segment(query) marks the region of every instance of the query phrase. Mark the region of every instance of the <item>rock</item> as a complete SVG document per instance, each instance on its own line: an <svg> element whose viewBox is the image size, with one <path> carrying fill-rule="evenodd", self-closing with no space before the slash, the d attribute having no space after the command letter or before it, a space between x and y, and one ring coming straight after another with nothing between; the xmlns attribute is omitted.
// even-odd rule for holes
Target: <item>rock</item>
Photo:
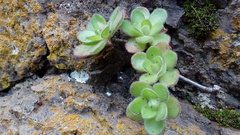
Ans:
<svg viewBox="0 0 240 135"><path fill-rule="evenodd" d="M147 134L144 130L143 124L141 121L140 123L133 121L125 116L125 111L127 106L131 99L132 98L124 98L120 93L116 91L110 97L104 93L92 93L95 91L91 85L81 83L74 81L69 81L67 74L45 76L42 78L32 79L30 78L26 81L18 84L11 88L9 92L0 97L0 110L1 114L0 121L0 134L17 134L21 135L42 134L84 134L88 135L93 134L113 134L117 135L124 134L130 134L134 135L141 134ZM225 134L237 134L239 131L230 128L226 128L218 126L213 122L210 121L195 110L193 108L189 103L180 100L181 109L182 111L179 117L173 120L167 120L165 130L166 134L209 134L213 135L222 132Z"/></svg>

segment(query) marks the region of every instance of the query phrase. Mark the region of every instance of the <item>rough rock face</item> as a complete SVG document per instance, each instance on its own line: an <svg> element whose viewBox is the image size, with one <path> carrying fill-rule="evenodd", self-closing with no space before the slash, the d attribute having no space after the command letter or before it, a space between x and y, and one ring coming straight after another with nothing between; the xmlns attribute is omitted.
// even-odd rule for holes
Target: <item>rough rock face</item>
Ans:
<svg viewBox="0 0 240 135"><path fill-rule="evenodd" d="M227 107L240 108L239 104L240 94L239 88L240 80L240 45L239 38L240 33L239 28L240 17L239 6L239 2L234 0L224 9L220 9L217 11L219 24L220 22L219 28L212 32L207 38L202 41L197 40L189 35L186 29L182 27L177 30L177 36L174 36L173 45L179 56L178 67L182 75L186 76L197 82L206 86L212 87L214 84L219 85L222 89L222 93L217 93L216 96L212 96L208 99L211 100L210 105L218 108ZM195 87L189 86L184 83L180 81L178 86L184 91L179 95L186 95L190 101L197 104L202 102L200 98L195 98L200 94Z"/></svg>
<svg viewBox="0 0 240 135"><path fill-rule="evenodd" d="M72 55L74 47L80 44L75 35L82 30L84 30L88 20L89 20L93 13L98 13L103 15L106 19L116 6L118 5L125 8L128 16L133 8L140 6L147 6L152 10L157 7L169 7L171 3L168 2L155 1L151 2L152 6L150 7L149 6L147 1L129 1L125 0L121 1L116 0L114 1L107 1L103 2L97 1L57 0L36 1L36 0L27 0L10 1L10 2L2 0L0 4L2 8L0 13L1 17L0 24L1 24L0 33L1 43L0 50L0 62L2 63L0 66L0 90L8 88L13 84L23 78L31 75L37 71L43 68L43 64L49 64L59 69L70 70L76 70L93 68L95 70L103 70L106 66L115 63L110 60L114 57L116 62L122 61L116 53L108 55L111 49L99 55L99 56L87 59L79 59ZM172 1L173 6L169 10L169 14L174 16L170 17L176 19L168 21L171 26L175 27L179 24L179 19L183 13L182 9L176 5L176 2ZM118 67L122 67L120 63L115 66ZM111 74L107 76L111 79ZM174 10L178 8L178 12ZM113 73L119 72L117 70Z"/></svg>
<svg viewBox="0 0 240 135"><path fill-rule="evenodd" d="M72 55L74 47L80 44L76 37L77 33L84 29L92 14L97 13L102 15L107 19L116 6L120 6L126 9L126 18L129 18L131 10L140 6L145 6L151 11L159 7L165 8L169 15L166 25L172 38L171 45L178 54L178 68L181 74L201 84L208 86L218 85L222 87L221 92L213 94L201 92L196 88L180 80L178 84L171 93L183 100L187 100L194 104L200 104L213 108L231 108L240 109L240 66L240 19L239 0L223 1L210 0L219 8L217 13L220 26L205 39L197 40L187 33L187 24L181 21L184 11L181 4L183 0L120 0L107 0L103 1L93 0L0 0L0 98L0 134L69 134L146 134L141 123L133 122L125 116L125 109L130 101L128 87L137 75L131 70L123 68L130 68L129 63L130 55L124 49L124 43L115 41L114 38L125 38L122 32L117 32L112 41L114 47L108 47L98 55L83 60ZM220 127L195 111L192 106L185 101L181 101L182 111L180 117L175 120L166 122L166 134L209 134L236 135L240 132L233 129ZM52 69L66 73L75 70L87 70L93 81L93 86L77 83L73 81L69 82L67 74L48 76L54 73ZM95 88L96 84L104 89L104 93ZM113 92L113 96L106 96L105 91ZM112 78L118 80L120 84L111 82ZM42 78L38 78L34 74L46 75ZM124 75L116 78L116 74ZM24 79L24 83L18 83ZM7 88L10 91L2 91Z"/></svg>
<svg viewBox="0 0 240 135"><path fill-rule="evenodd" d="M114 93L110 96L104 93L93 93L94 89L90 85L79 83L73 80L69 81L69 77L66 73L59 75L46 76L42 78L36 78L34 77L30 78L24 82L16 85L6 94L0 96L0 134L5 135L15 135L19 134L21 135L44 134L48 135L55 134L80 134L89 135L96 134L119 135L123 134L132 135L147 135L144 130L143 123L138 123L130 119L125 116L125 110L130 99L126 99L118 92ZM238 131L233 129L218 126L213 122L202 116L189 104L181 100L182 113L176 120L167 120L166 123L165 134L170 135L175 135L179 134L190 135L196 134L201 135L237 135Z"/></svg>

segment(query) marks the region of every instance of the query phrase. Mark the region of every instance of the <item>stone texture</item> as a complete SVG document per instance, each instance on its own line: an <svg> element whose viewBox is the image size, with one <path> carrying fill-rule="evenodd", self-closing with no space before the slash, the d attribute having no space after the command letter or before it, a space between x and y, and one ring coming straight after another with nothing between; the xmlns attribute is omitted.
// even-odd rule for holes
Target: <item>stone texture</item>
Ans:
<svg viewBox="0 0 240 135"><path fill-rule="evenodd" d="M13 135L17 134L21 135L44 134L48 135L55 134L82 134L87 135L96 134L113 134L118 135L122 134L133 135L146 135L142 122L139 123L131 120L125 116L125 109L132 98L124 98L118 91L109 96L104 93L93 93L94 89L91 85L79 83L75 81L69 81L69 76L65 74L58 75L45 76L42 78L30 78L24 82L16 85L7 93L1 95L0 98L0 134L5 135ZM235 129L221 127L199 114L189 103L180 100L180 102L182 113L177 119L166 121L165 134L204 135L236 135L240 131Z"/></svg>
<svg viewBox="0 0 240 135"><path fill-rule="evenodd" d="M227 95L231 95L233 97L225 96L216 96L223 98L219 99L214 96L209 97L213 102L210 104L217 108L232 107L240 108L233 103L236 101L239 103L240 95L239 87L240 81L240 69L239 65L240 60L239 31L239 7L238 9L239 3L237 0L233 0L225 9L219 9L217 12L219 19L220 26L214 31L205 39L197 40L189 35L185 26L182 27L177 30L177 35L173 41L173 46L177 52L179 57L178 65L177 66L181 74L203 85L211 87L215 84L221 87L222 92L227 93ZM182 94L187 96L189 100L196 104L202 102L195 98L202 92L196 92L199 90L194 87L185 85L181 80L178 86L184 91ZM224 101L223 105L220 101Z"/></svg>
<svg viewBox="0 0 240 135"><path fill-rule="evenodd" d="M0 66L0 91L10 87L18 81L35 73L43 74L42 71L47 70L52 67L62 70L76 70L85 69L90 70L92 69L101 71L109 65L112 65L112 54L108 55L114 49L112 48L106 49L106 51L97 56L86 59L79 59L72 55L74 47L80 44L76 37L77 33L85 29L86 24L94 13L98 13L102 15L107 19L114 8L118 5L125 8L128 18L132 9L139 6L143 6L150 3L144 0L140 1L126 1L128 0L118 1L119 0L101 2L97 1L57 0L47 0L43 1L29 0L19 0L18 2L12 1L0 1L1 8L0 31L1 44L0 49L0 62L2 63ZM179 14L180 7L177 6L175 1L173 1L174 7L169 8L169 14L175 19L167 22L173 27L176 27L182 14ZM155 6L148 8L152 11L157 5L169 7L171 3L165 3L161 1L152 1L151 4ZM120 62L111 68L117 70L111 73L116 73L123 63ZM115 61L121 61L118 55L114 55ZM106 75L111 79L111 74ZM114 44L120 44L118 43L113 43Z"/></svg>

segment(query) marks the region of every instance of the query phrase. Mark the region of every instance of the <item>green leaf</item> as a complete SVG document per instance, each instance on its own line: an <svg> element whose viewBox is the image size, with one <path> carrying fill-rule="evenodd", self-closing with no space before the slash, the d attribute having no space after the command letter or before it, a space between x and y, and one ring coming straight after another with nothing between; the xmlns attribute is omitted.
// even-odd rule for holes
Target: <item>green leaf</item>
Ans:
<svg viewBox="0 0 240 135"><path fill-rule="evenodd" d="M138 121L142 121L143 119L141 115L141 113L137 114L133 113L129 108L127 108L126 113L127 116L133 120Z"/></svg>
<svg viewBox="0 0 240 135"><path fill-rule="evenodd" d="M134 114L140 114L141 113L141 109L143 105L144 107L147 103L147 100L145 98L141 97L139 97L135 98L128 106L127 109L132 110L130 111Z"/></svg>
<svg viewBox="0 0 240 135"><path fill-rule="evenodd" d="M110 36L112 37L114 34L118 29L122 23L123 20L125 15L124 10L119 7L115 8L115 9L111 15L109 20L110 24L111 28L110 26L110 32L111 30Z"/></svg>
<svg viewBox="0 0 240 135"><path fill-rule="evenodd" d="M150 17L149 21L150 20L153 25L159 22L162 22L160 23L164 24L167 18L167 13L165 9L163 9L157 8L159 9L155 9L151 14Z"/></svg>
<svg viewBox="0 0 240 135"><path fill-rule="evenodd" d="M87 31L83 31L78 34L77 38L82 42L86 43L97 42L95 41L87 38L89 37L96 36L95 32L91 31L89 31L85 30Z"/></svg>
<svg viewBox="0 0 240 135"><path fill-rule="evenodd" d="M157 48L153 46L152 46L148 48L146 52L147 58L148 59L153 62L154 62L154 58L157 56L162 56L162 55L161 51Z"/></svg>
<svg viewBox="0 0 240 135"><path fill-rule="evenodd" d="M144 35L145 36L140 36L134 39L137 41L137 42L145 44L153 40L153 37L152 36L148 36Z"/></svg>
<svg viewBox="0 0 240 135"><path fill-rule="evenodd" d="M141 82L145 82L149 84L153 84L153 83L157 82L158 79L157 75L146 73L144 74L142 74L139 79Z"/></svg>
<svg viewBox="0 0 240 135"><path fill-rule="evenodd" d="M144 88L142 91L141 95L148 100L152 98L155 99L158 97L156 92L154 91L150 88Z"/></svg>
<svg viewBox="0 0 240 135"><path fill-rule="evenodd" d="M153 119L145 119L144 122L144 126L146 131L151 135L159 135L164 129L164 124L165 126L164 121L156 121L155 118L151 118Z"/></svg>
<svg viewBox="0 0 240 135"><path fill-rule="evenodd" d="M160 82L161 83L166 86L168 87L173 86L178 82L179 76L179 71L176 69L170 69L172 70L168 70L165 74L161 76L159 80Z"/></svg>
<svg viewBox="0 0 240 135"><path fill-rule="evenodd" d="M133 38L132 38L129 40L128 41L125 45L126 50L130 53L134 53L141 52L145 50L147 45L145 44L135 42L137 41Z"/></svg>
<svg viewBox="0 0 240 135"><path fill-rule="evenodd" d="M155 118L156 121L161 121L166 119L168 115L168 108L165 102L161 102L159 106L157 114Z"/></svg>
<svg viewBox="0 0 240 135"><path fill-rule="evenodd" d="M134 9L131 13L131 20L135 28L137 28L139 31L141 28L141 22L146 19L149 19L150 15L149 11L147 9L143 7L141 7Z"/></svg>
<svg viewBox="0 0 240 135"><path fill-rule="evenodd" d="M166 102L166 104L168 108L168 118L173 119L177 118L180 112L180 106L178 102L174 97L170 96L169 100Z"/></svg>
<svg viewBox="0 0 240 135"><path fill-rule="evenodd" d="M93 35L95 36L90 36L85 39L92 40L92 42L96 42L102 40L103 38L102 37L98 35Z"/></svg>
<svg viewBox="0 0 240 135"><path fill-rule="evenodd" d="M144 61L143 65L142 65L146 72L150 73L151 74L155 73L154 72L154 70L152 68L153 63L149 60L148 59Z"/></svg>
<svg viewBox="0 0 240 135"><path fill-rule="evenodd" d="M150 27L151 29L152 25L151 22L147 19L146 19L141 22L141 26L145 26L146 25Z"/></svg>
<svg viewBox="0 0 240 135"><path fill-rule="evenodd" d="M110 26L108 24L103 30L101 34L102 38L108 38L110 35Z"/></svg>
<svg viewBox="0 0 240 135"><path fill-rule="evenodd" d="M150 14L147 8L143 7L139 7L133 10L141 12L144 16L145 19L149 19L150 15Z"/></svg>
<svg viewBox="0 0 240 135"><path fill-rule="evenodd" d="M142 106L141 110L141 114L143 119L150 119L156 116L157 112L157 110L155 110L150 107L146 104L145 106Z"/></svg>
<svg viewBox="0 0 240 135"><path fill-rule="evenodd" d="M149 99L148 104L148 106L155 110L158 110L160 104L159 100L155 99Z"/></svg>
<svg viewBox="0 0 240 135"><path fill-rule="evenodd" d="M94 45L90 45L82 44L78 46L74 49L74 55L75 55L79 57L83 57L81 58L93 55L99 53L105 46L107 42L107 40L103 40L99 42Z"/></svg>
<svg viewBox="0 0 240 135"><path fill-rule="evenodd" d="M154 36L151 43L150 44L154 46L155 45L161 42L164 42L168 44L169 43L171 38L170 37L169 35L161 33L155 35Z"/></svg>
<svg viewBox="0 0 240 135"><path fill-rule="evenodd" d="M106 21L102 16L98 14L94 14L92 17L91 21L90 19L90 23L91 23L93 28L96 29L103 29L107 23L106 22Z"/></svg>
<svg viewBox="0 0 240 135"><path fill-rule="evenodd" d="M153 86L153 90L157 93L158 97L158 99L162 102L166 102L169 98L169 92L167 87L162 84L158 83Z"/></svg>
<svg viewBox="0 0 240 135"><path fill-rule="evenodd" d="M142 72L145 72L145 70L142 65L143 65L143 63L147 58L146 59L146 54L142 52L139 52L135 54L131 57L131 63L134 69Z"/></svg>
<svg viewBox="0 0 240 135"><path fill-rule="evenodd" d="M136 97L141 96L141 94L143 90L143 89L147 88L151 88L149 89L153 88L148 84L143 82L138 82L140 81L136 82L135 82L131 84L130 89L131 94L135 96Z"/></svg>
<svg viewBox="0 0 240 135"><path fill-rule="evenodd" d="M162 53L162 54L168 50L171 50L171 48L168 43L164 42L160 42L157 44L153 46L157 47Z"/></svg>
<svg viewBox="0 0 240 135"><path fill-rule="evenodd" d="M150 29L152 29L147 25L145 25L141 27L141 30L144 35L148 35L150 33Z"/></svg>
<svg viewBox="0 0 240 135"><path fill-rule="evenodd" d="M163 62L159 71L157 74L158 77L160 77L165 74L167 70L166 71L167 67L167 66L165 62Z"/></svg>
<svg viewBox="0 0 240 135"><path fill-rule="evenodd" d="M163 23L159 22L154 25L152 27L149 34L150 35L152 36L158 33L162 30L164 26L163 27Z"/></svg>
<svg viewBox="0 0 240 135"><path fill-rule="evenodd" d="M164 61L167 65L167 70L172 68L176 65L177 61L177 54L173 51L169 50L167 51L163 54L163 57Z"/></svg>
<svg viewBox="0 0 240 135"><path fill-rule="evenodd" d="M92 31L94 31L95 30L91 22L90 21L87 25L87 30Z"/></svg>
<svg viewBox="0 0 240 135"><path fill-rule="evenodd" d="M120 26L123 31L124 32L130 36L136 37L137 36L141 36L142 35L140 31L139 31L134 27L132 25L129 21L125 20L123 20L122 24L120 25L122 26Z"/></svg>

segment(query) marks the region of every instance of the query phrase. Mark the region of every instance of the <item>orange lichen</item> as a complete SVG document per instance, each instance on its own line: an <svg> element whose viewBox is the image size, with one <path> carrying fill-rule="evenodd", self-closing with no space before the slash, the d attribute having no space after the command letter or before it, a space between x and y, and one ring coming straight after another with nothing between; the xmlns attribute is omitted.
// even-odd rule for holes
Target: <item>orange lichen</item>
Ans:
<svg viewBox="0 0 240 135"><path fill-rule="evenodd" d="M205 135L207 134L203 131L197 126L193 124L188 125L186 128L183 128L183 126L177 122L175 121L173 121L167 120L168 124L169 122L170 127L166 127L165 131L166 129L166 131L170 129L173 130L175 130L177 134L190 135Z"/></svg>
<svg viewBox="0 0 240 135"><path fill-rule="evenodd" d="M240 31L240 15L237 15L233 17L230 22L231 22L233 26L236 30ZM239 12L238 10L239 13L240 11L238 8Z"/></svg>
<svg viewBox="0 0 240 135"><path fill-rule="evenodd" d="M231 66L237 62L235 61L240 60L239 54L240 50L240 46L235 46L231 45L233 42L233 40L236 40L237 36L236 34L231 34L225 33L223 30L219 29L218 29L211 33L211 35L212 39L216 40L216 41L218 45L218 49L217 47L218 52L214 57L213 55L210 59L210 61L212 64L217 63L220 67L220 69L229 68L235 68Z"/></svg>
<svg viewBox="0 0 240 135"><path fill-rule="evenodd" d="M39 69L39 65L35 61L39 60L40 55L46 54L47 50L40 40L40 42L33 39L37 36L36 35L41 33L40 24L28 13L38 13L41 9L41 5L35 0L12 0L8 1L4 0L0 0L1 11L0 14L1 17L0 22L0 30L1 28L0 37L0 55L1 53L0 60L0 64L1 62L0 69L4 72L10 74L16 70L16 76L11 76L11 78L18 78L20 79L26 76L26 72L28 76L30 72L33 72ZM8 64L10 66L4 66ZM9 84L4 86L10 86ZM8 80L10 81L15 82L12 80ZM25 63L23 64L19 62ZM14 53L12 52L17 51ZM21 72L24 71L25 73ZM1 84L1 79L0 82Z"/></svg>

